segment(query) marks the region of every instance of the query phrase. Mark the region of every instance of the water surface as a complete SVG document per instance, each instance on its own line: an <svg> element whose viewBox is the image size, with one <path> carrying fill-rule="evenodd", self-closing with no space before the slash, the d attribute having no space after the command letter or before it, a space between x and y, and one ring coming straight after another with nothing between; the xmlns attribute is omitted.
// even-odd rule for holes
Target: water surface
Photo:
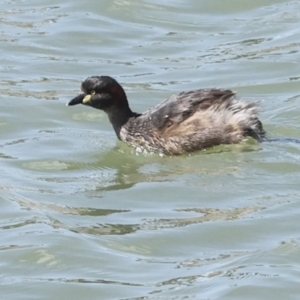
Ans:
<svg viewBox="0 0 300 300"><path fill-rule="evenodd" d="M0 294L3 299L132 299L298 299L300 267L299 228L299 166L300 144L284 138L300 139L299 68L300 2L283 0L244 1L154 0L103 1L6 1L0 14L2 62L0 66L1 97L0 106L0 227L2 232L0 246ZM141 112L179 91L207 87L231 88L248 101L258 101L261 108L260 117L270 138L279 138L278 142L225 146L181 157L161 157L154 155L139 155L117 140L106 116L101 112L85 107L65 107L65 103L78 93L81 81L91 75L112 75L125 87L133 110Z"/></svg>

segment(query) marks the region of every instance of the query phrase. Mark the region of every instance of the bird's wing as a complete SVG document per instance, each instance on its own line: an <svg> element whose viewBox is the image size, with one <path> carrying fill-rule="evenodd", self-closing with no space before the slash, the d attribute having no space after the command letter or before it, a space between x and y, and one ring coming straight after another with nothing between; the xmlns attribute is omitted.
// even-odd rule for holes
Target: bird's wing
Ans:
<svg viewBox="0 0 300 300"><path fill-rule="evenodd" d="M164 129L177 124L181 123L196 112L200 110L205 110L209 108L214 105L217 106L227 100L233 97L235 93L230 90L214 89L202 89L186 92L182 92L178 94L173 95L161 103L155 106L142 115L142 118L144 118L151 122L152 126L159 131L164 131Z"/></svg>

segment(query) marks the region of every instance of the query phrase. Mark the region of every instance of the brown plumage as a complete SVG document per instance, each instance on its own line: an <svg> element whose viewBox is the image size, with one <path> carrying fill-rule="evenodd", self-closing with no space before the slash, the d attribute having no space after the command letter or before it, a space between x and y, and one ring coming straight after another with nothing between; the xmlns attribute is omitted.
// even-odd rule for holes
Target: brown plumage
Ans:
<svg viewBox="0 0 300 300"><path fill-rule="evenodd" d="M105 111L119 139L132 146L143 150L171 155L176 155L194 151L218 145L238 143L244 140L249 135L260 142L264 133L262 125L257 116L257 107L255 103L248 103L235 99L235 93L230 90L218 89L202 89L176 94L142 114L132 112L129 106L125 92L119 83L114 79L108 76L93 76L87 78L81 85L82 93L70 101L68 105L84 104Z"/></svg>

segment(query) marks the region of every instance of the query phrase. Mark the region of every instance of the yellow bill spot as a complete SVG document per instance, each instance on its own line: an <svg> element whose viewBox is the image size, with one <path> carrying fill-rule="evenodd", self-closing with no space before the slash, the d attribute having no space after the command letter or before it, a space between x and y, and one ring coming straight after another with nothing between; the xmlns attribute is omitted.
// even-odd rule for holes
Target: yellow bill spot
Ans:
<svg viewBox="0 0 300 300"><path fill-rule="evenodd" d="M83 98L82 103L84 104L88 103L91 99L92 95L89 94L87 95Z"/></svg>

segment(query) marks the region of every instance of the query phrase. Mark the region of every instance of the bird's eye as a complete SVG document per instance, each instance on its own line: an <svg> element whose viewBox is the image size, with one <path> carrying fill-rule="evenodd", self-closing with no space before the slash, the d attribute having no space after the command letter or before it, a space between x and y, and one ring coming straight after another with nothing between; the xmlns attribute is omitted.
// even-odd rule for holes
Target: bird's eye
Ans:
<svg viewBox="0 0 300 300"><path fill-rule="evenodd" d="M90 94L93 95L95 94L95 91L93 89Z"/></svg>

